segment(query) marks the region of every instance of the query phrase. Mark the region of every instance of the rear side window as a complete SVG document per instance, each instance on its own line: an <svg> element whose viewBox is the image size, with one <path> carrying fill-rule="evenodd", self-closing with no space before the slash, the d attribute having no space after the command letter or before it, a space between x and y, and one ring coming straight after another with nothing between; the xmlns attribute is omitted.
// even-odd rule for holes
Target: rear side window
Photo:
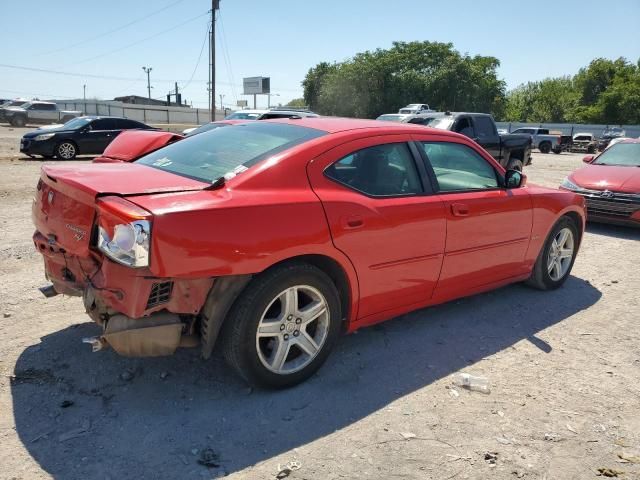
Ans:
<svg viewBox="0 0 640 480"><path fill-rule="evenodd" d="M479 116L474 119L476 135L480 140L488 138L496 137L496 132L494 128L494 124L491 118L483 116Z"/></svg>
<svg viewBox="0 0 640 480"><path fill-rule="evenodd" d="M34 110L49 111L55 111L56 109L55 105L53 104L34 104L29 108Z"/></svg>
<svg viewBox="0 0 640 480"><path fill-rule="evenodd" d="M125 119L115 119L116 124L115 128L120 129L145 129L148 127L147 126L141 123L137 122L133 120Z"/></svg>
<svg viewBox="0 0 640 480"><path fill-rule="evenodd" d="M95 131L110 130L115 130L115 120L111 119L100 119L94 120L91 124L91 130Z"/></svg>
<svg viewBox="0 0 640 480"><path fill-rule="evenodd" d="M406 143L395 143L375 146L360 150L349 155L336 162L325 170L326 176L340 183L370 196L395 196L419 194L423 191L412 155Z"/></svg>
<svg viewBox="0 0 640 480"><path fill-rule="evenodd" d="M475 137L473 126L469 117L460 117L456 122L454 130L456 132L471 138Z"/></svg>
<svg viewBox="0 0 640 480"><path fill-rule="evenodd" d="M483 158L469 147L460 144L440 142L436 143L422 143L422 146L435 175L440 192L451 192L472 190L493 189L498 188L498 182L496 173L492 166Z"/></svg>

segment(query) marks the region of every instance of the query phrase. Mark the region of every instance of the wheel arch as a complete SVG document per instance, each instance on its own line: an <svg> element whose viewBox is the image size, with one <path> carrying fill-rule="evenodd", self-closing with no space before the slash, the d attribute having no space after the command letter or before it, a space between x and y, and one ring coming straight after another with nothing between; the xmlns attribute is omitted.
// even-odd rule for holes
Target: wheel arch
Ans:
<svg viewBox="0 0 640 480"><path fill-rule="evenodd" d="M304 263L312 265L327 274L337 288L340 300L342 315L342 325L343 331L348 331L357 314L358 285L354 270L350 270L338 260L326 254L309 253L292 256L275 262L260 272L253 274L223 276L216 279L208 295L202 310L201 336L202 344L202 355L205 359L210 357L228 313L252 279L282 265L297 263Z"/></svg>

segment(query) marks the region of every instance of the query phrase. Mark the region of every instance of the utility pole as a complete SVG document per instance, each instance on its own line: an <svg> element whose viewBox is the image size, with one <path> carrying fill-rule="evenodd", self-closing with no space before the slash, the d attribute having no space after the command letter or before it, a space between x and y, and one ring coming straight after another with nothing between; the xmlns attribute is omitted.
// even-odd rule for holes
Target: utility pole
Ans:
<svg viewBox="0 0 640 480"><path fill-rule="evenodd" d="M86 104L86 84L83 84L83 100Z"/></svg>
<svg viewBox="0 0 640 480"><path fill-rule="evenodd" d="M151 99L151 88L152 88L150 84L150 72L152 71L152 67L147 67L143 66L142 68L145 72L147 75L148 83L147 87L148 91L148 98Z"/></svg>
<svg viewBox="0 0 640 480"><path fill-rule="evenodd" d="M223 97L226 95L222 94L219 94L220 100L220 102L221 110L224 111L223 102Z"/></svg>
<svg viewBox="0 0 640 480"><path fill-rule="evenodd" d="M215 82L216 78L215 73L215 61L216 57L215 53L215 23L216 11L219 10L219 6L220 0L212 0L211 15L210 45L210 99L211 121L215 121L215 113L216 107L215 102L216 98L215 91Z"/></svg>

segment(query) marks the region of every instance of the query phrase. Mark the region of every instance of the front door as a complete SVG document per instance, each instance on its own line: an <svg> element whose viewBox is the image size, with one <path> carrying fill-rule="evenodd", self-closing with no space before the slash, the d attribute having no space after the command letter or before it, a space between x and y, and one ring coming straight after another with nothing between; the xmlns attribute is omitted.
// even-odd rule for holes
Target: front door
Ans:
<svg viewBox="0 0 640 480"><path fill-rule="evenodd" d="M112 140L116 137L119 131L115 129L115 120L107 118L103 118L92 121L87 132L81 135L81 137L78 142L80 153L85 154L101 154Z"/></svg>
<svg viewBox="0 0 640 480"><path fill-rule="evenodd" d="M349 257L357 272L360 294L358 319L403 306L425 303L431 298L441 267L445 241L445 226L444 203L438 196L432 194L430 185L423 185L419 171L425 171L415 160L420 158L416 147L408 144L409 135L387 135L352 141L334 148L311 161L308 168L311 185L323 204L327 217L334 245Z"/></svg>
<svg viewBox="0 0 640 480"><path fill-rule="evenodd" d="M530 197L526 189L507 189L502 187L501 172L495 163L486 158L472 147L461 143L420 141L419 145L425 157L427 169L434 179L439 195L445 206L447 229L445 252L441 274L435 294L438 298L464 295L468 290L511 278L526 272L524 260L532 230L532 206Z"/></svg>

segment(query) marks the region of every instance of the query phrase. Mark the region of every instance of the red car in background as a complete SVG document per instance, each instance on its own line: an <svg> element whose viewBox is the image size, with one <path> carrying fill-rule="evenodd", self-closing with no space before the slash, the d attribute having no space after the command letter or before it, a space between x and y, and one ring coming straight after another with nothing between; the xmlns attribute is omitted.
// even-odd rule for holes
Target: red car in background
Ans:
<svg viewBox="0 0 640 480"><path fill-rule="evenodd" d="M585 198L586 202L588 220L634 226L640 226L640 139L625 139L613 145L597 156L591 155L585 156L583 160L588 165L571 173L562 183L560 188L578 193Z"/></svg>
<svg viewBox="0 0 640 480"><path fill-rule="evenodd" d="M76 166L43 166L33 207L35 245L44 257L46 276L53 284L42 289L47 296L59 293L82 296L88 315L104 328L101 336L89 340L97 350L108 344L119 353L132 356L172 354L179 345L200 345L208 358L219 336L227 362L251 384L273 387L291 386L311 376L323 363L341 331L351 332L410 311L524 280L541 290L560 287L569 275L584 231L584 200L577 194L528 185L522 172L504 169L486 152L465 136L415 125L350 119L308 118L247 123L209 131L169 144L134 161Z"/></svg>

